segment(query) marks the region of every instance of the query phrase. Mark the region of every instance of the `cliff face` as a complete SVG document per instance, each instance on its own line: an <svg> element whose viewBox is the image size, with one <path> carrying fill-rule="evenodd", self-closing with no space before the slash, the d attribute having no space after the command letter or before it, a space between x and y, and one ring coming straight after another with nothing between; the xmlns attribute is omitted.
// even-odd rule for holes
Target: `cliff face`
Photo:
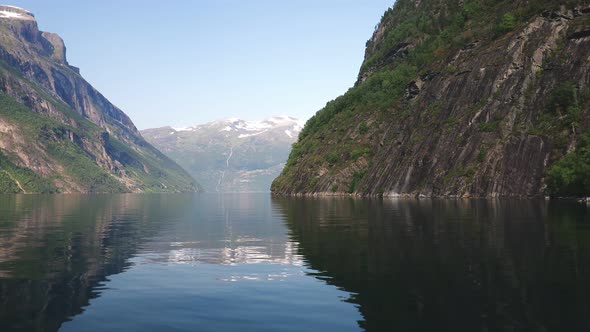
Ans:
<svg viewBox="0 0 590 332"><path fill-rule="evenodd" d="M36 20L32 14L16 7L0 6L0 192L96 192L195 191L200 188L187 173L144 140L128 116L112 104L80 76L78 69L69 65L66 58L66 50L63 40L56 34L39 31Z"/></svg>
<svg viewBox="0 0 590 332"><path fill-rule="evenodd" d="M309 120L293 150L284 172L273 184L273 192L280 194L310 194L353 193L361 195L488 196L534 196L547 194L548 175L557 162L581 149L580 140L588 132L590 91L590 1L572 1L566 5L542 0L522 2L430 0L420 1L400 0L384 16L367 45L366 56L356 85Z"/></svg>

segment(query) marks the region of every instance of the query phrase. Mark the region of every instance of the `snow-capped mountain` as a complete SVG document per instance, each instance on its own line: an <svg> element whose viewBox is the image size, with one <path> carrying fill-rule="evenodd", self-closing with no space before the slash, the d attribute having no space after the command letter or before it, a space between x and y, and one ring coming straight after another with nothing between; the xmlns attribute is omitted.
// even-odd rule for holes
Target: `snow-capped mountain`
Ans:
<svg viewBox="0 0 590 332"><path fill-rule="evenodd" d="M183 128L165 127L141 131L144 138L182 166L209 192L264 192L269 191L272 180L279 175L287 159L291 149L291 145L296 141L304 123L295 118L286 116L278 116L259 121L248 121L236 118L225 119Z"/></svg>
<svg viewBox="0 0 590 332"><path fill-rule="evenodd" d="M171 128L176 132L196 132L206 130L213 130L217 129L221 132L226 132L230 136L237 136L239 138L244 138L256 136L269 132L276 135L281 131L290 138L294 138L301 130L304 124L295 118L286 116L279 116L266 119L262 121L248 121L236 118L231 118L185 128Z"/></svg>

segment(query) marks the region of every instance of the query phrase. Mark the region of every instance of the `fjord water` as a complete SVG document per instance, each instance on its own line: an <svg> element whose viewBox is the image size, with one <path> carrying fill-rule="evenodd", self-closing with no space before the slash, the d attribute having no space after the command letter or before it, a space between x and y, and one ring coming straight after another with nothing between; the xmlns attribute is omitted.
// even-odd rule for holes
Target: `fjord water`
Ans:
<svg viewBox="0 0 590 332"><path fill-rule="evenodd" d="M368 200L345 198L275 198L262 194L208 195L178 194L160 195L126 195L0 196L0 331L419 331L590 331L590 208L574 202L551 202L540 200Z"/></svg>

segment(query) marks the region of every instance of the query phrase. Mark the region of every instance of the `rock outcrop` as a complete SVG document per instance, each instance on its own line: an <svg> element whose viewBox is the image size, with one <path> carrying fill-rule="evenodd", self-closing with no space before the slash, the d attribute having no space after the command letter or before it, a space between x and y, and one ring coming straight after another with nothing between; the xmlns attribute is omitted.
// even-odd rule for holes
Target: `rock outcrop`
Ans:
<svg viewBox="0 0 590 332"><path fill-rule="evenodd" d="M0 6L0 192L144 192L149 191L166 192L195 191L200 189L195 181L181 168L144 140L128 116L112 104L80 76L78 68L69 65L66 58L66 48L62 39L56 34L39 31L35 17L26 10L10 6Z"/></svg>
<svg viewBox="0 0 590 332"><path fill-rule="evenodd" d="M273 184L273 193L291 195L343 194L399 196L494 197L505 196L541 196L547 194L547 175L552 165L576 149L579 137L590 129L590 3L586 1L571 1L569 6L541 0L510 4L491 1L421 1L400 0L384 16L374 35L367 43L366 57L355 86L343 96L330 103L307 123L283 173Z"/></svg>

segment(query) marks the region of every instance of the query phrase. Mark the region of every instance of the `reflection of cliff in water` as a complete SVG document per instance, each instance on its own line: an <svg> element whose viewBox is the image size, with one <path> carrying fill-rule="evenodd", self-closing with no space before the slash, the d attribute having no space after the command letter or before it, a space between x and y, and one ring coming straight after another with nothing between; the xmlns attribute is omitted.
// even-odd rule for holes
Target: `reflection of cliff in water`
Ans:
<svg viewBox="0 0 590 332"><path fill-rule="evenodd" d="M82 312L92 298L98 296L100 283L106 280L107 276L124 271L129 265L127 260L135 253L143 238L153 235L159 227L156 222L165 205L168 212L175 210L171 205L182 206L181 196L137 195L72 195L34 196L3 196L0 203L0 331L57 331L62 323L69 318ZM175 203L173 196L180 200Z"/></svg>
<svg viewBox="0 0 590 332"><path fill-rule="evenodd" d="M3 196L0 200L0 331L57 331L63 322L82 312L93 298L100 296L108 276L122 272L131 266L130 259L139 255L132 263L197 264L244 264L267 263L286 265L302 265L296 244L289 241L280 213L272 210L268 195L141 195L107 195Z"/></svg>
<svg viewBox="0 0 590 332"><path fill-rule="evenodd" d="M273 203L285 213L293 241L299 243L300 253L313 269L321 271L316 277L355 294L348 300L359 305L365 321L358 323L368 331L502 331L507 330L586 331L590 329L590 220L590 209L573 203L518 200L503 201L447 200L362 200L335 198L315 199L292 199L274 198Z"/></svg>

